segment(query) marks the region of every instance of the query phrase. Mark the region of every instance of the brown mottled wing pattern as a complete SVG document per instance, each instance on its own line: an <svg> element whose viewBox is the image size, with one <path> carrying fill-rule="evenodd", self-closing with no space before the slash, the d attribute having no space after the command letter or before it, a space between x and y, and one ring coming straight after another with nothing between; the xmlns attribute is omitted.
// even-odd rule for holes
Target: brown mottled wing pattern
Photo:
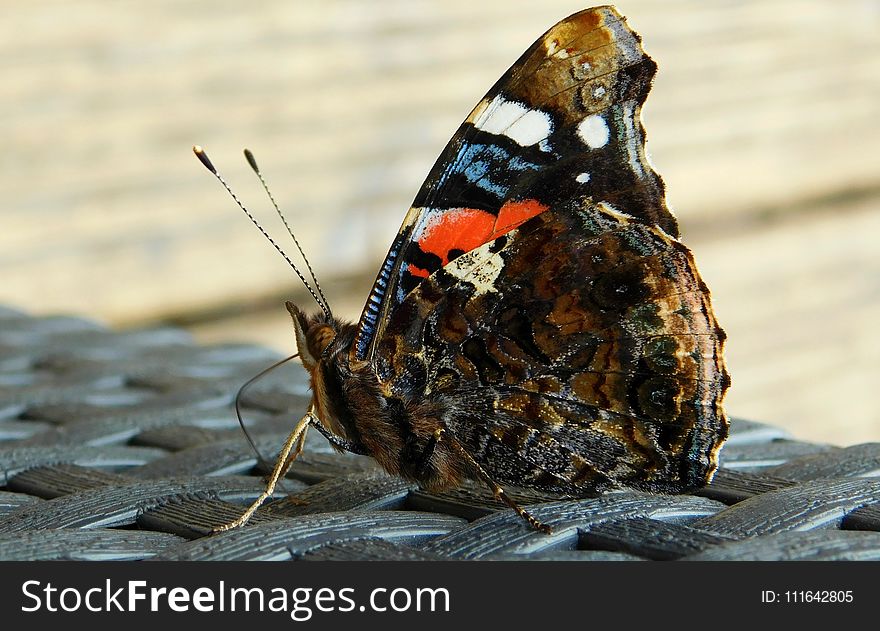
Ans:
<svg viewBox="0 0 880 631"><path fill-rule="evenodd" d="M615 211L604 203L581 198L537 216L511 232L456 259L422 283L396 309L377 348L376 371L388 394L405 399L415 395L434 402L446 412L442 421L495 480L580 496L620 485L656 492L680 492L704 485L717 466L717 453L728 431L721 402L729 381L722 359L723 333L714 319L707 289L697 273L690 251L667 233Z"/></svg>

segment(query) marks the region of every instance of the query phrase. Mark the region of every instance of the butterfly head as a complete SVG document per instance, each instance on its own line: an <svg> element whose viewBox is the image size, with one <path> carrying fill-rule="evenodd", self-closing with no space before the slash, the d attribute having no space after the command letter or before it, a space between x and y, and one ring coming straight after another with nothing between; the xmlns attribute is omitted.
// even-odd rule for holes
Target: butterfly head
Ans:
<svg viewBox="0 0 880 631"><path fill-rule="evenodd" d="M300 360L310 375L310 384L313 394L312 408L319 419L337 436L350 437L352 432L346 430L349 413L339 407L338 401L342 399L340 388L345 379L342 375L349 374L348 356L353 342L355 329L354 325L340 320L323 312L307 314L288 300L285 305L293 320Z"/></svg>
<svg viewBox="0 0 880 631"><path fill-rule="evenodd" d="M287 301L285 305L293 320L298 348L303 365L310 372L314 372L318 363L327 353L331 345L337 336L339 323L333 318L328 318L322 311L316 314L308 315L291 302Z"/></svg>

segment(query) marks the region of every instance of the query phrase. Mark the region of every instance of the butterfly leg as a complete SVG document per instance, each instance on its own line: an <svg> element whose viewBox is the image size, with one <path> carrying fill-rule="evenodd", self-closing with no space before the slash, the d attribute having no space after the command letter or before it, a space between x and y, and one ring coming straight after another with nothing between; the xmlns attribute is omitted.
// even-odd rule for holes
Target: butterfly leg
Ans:
<svg viewBox="0 0 880 631"><path fill-rule="evenodd" d="M291 454L287 457L287 461L279 477L279 480L285 478L293 463L299 456L302 452L304 448L307 431L303 431L300 436ZM294 505L308 505L309 502L289 495L287 501ZM269 479L267 476L266 480L268 484Z"/></svg>
<svg viewBox="0 0 880 631"><path fill-rule="evenodd" d="M479 478L490 487L496 499L501 501L511 508L534 529L547 534L551 534L552 530L549 526L541 522L510 498L501 486L495 482L485 470L456 438L444 428L438 428L434 433L432 439L435 445L442 441L448 444L471 465Z"/></svg>
<svg viewBox="0 0 880 631"><path fill-rule="evenodd" d="M332 445L342 450L361 455L370 455L370 452L362 444L338 435L324 425L317 416L313 416L311 423Z"/></svg>
<svg viewBox="0 0 880 631"><path fill-rule="evenodd" d="M285 442L279 455L265 490L238 519L213 529L213 532L222 532L242 526L250 519L255 512L272 494L279 480L287 471L296 457L301 453L304 443L305 434L313 415L310 410L297 424Z"/></svg>

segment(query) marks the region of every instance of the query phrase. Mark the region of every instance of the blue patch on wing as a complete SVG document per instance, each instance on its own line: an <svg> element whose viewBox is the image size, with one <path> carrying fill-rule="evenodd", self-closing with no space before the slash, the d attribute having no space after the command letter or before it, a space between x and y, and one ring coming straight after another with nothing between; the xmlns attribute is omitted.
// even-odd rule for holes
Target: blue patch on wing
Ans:
<svg viewBox="0 0 880 631"><path fill-rule="evenodd" d="M520 179L525 171L537 171L543 167L519 156L513 156L505 149L499 145L482 143L464 143L449 168L441 176L439 184L443 185L456 175L461 175L469 185L475 186L492 194L500 200L506 200L510 190Z"/></svg>

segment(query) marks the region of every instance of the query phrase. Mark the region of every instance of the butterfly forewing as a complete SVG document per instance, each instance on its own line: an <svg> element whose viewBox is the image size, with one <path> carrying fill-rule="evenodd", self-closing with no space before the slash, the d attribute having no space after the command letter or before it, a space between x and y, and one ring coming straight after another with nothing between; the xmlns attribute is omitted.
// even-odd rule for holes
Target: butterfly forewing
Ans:
<svg viewBox="0 0 880 631"><path fill-rule="evenodd" d="M593 197L677 237L677 223L665 205L663 183L645 159L644 137L639 115L657 66L643 51L638 36L629 29L624 19L613 7L601 7L577 13L557 24L534 43L481 100L445 147L421 188L383 264L360 319L353 353L356 360L368 359L387 317L416 285L456 257L511 230L528 219L570 199Z"/></svg>

